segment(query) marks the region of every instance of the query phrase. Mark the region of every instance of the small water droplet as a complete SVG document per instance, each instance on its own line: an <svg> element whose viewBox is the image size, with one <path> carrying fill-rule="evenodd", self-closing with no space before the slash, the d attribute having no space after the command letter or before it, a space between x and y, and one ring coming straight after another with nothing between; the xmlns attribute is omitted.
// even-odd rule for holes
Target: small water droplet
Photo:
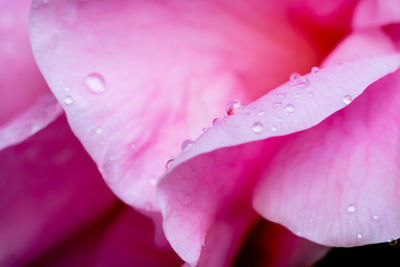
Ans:
<svg viewBox="0 0 400 267"><path fill-rule="evenodd" d="M283 92L281 92L277 94L277 97L280 98L285 98L287 95L287 93Z"/></svg>
<svg viewBox="0 0 400 267"><path fill-rule="evenodd" d="M350 104L352 101L352 97L349 95L345 95L342 100L346 106L347 105Z"/></svg>
<svg viewBox="0 0 400 267"><path fill-rule="evenodd" d="M258 134L262 133L263 129L263 124L260 122L258 121L254 123L252 127L252 131L257 134Z"/></svg>
<svg viewBox="0 0 400 267"><path fill-rule="evenodd" d="M97 73L91 73L86 76L85 81L86 86L93 92L96 93L102 93L104 90L105 92L105 80L103 76L101 74Z"/></svg>
<svg viewBox="0 0 400 267"><path fill-rule="evenodd" d="M207 132L208 128L202 128L202 132L204 133Z"/></svg>
<svg viewBox="0 0 400 267"><path fill-rule="evenodd" d="M149 180L150 184L154 186L157 184L157 180L153 178Z"/></svg>
<svg viewBox="0 0 400 267"><path fill-rule="evenodd" d="M228 116L234 115L235 114L242 109L243 106L242 105L240 101L236 100L232 100L228 102L226 106L225 111Z"/></svg>
<svg viewBox="0 0 400 267"><path fill-rule="evenodd" d="M70 105L73 103L73 98L72 97L68 95L68 97L67 95L64 99L65 104Z"/></svg>
<svg viewBox="0 0 400 267"><path fill-rule="evenodd" d="M355 205L352 204L348 206L347 209L348 212L353 213L357 210L356 209Z"/></svg>
<svg viewBox="0 0 400 267"><path fill-rule="evenodd" d="M297 232L296 233L297 236L301 236L302 233L299 231Z"/></svg>
<svg viewBox="0 0 400 267"><path fill-rule="evenodd" d="M186 140L182 143L181 148L182 149L180 150L185 151L189 150L192 146L194 142L191 140Z"/></svg>
<svg viewBox="0 0 400 267"><path fill-rule="evenodd" d="M274 133L275 132L277 131L277 128L274 126L272 126L271 129Z"/></svg>
<svg viewBox="0 0 400 267"><path fill-rule="evenodd" d="M263 116L267 113L263 110L258 112L258 116Z"/></svg>
<svg viewBox="0 0 400 267"><path fill-rule="evenodd" d="M285 111L289 113L293 113L295 110L295 108L293 104L287 104L285 107Z"/></svg>
<svg viewBox="0 0 400 267"><path fill-rule="evenodd" d="M102 135L102 128L98 128L95 130L96 134L100 135L101 133Z"/></svg>
<svg viewBox="0 0 400 267"><path fill-rule="evenodd" d="M166 163L165 165L166 169L169 169L172 165L174 161L174 159L169 159Z"/></svg>
<svg viewBox="0 0 400 267"><path fill-rule="evenodd" d="M64 91L69 92L71 90L67 87L64 87Z"/></svg>
<svg viewBox="0 0 400 267"><path fill-rule="evenodd" d="M373 217L372 217L374 220L378 220L379 219L378 215L373 215Z"/></svg>
<svg viewBox="0 0 400 267"><path fill-rule="evenodd" d="M397 244L397 240L392 238L388 240L389 245L394 246Z"/></svg>
<svg viewBox="0 0 400 267"><path fill-rule="evenodd" d="M219 118L214 118L212 122L213 125L216 125L220 123L221 121L221 119Z"/></svg>
<svg viewBox="0 0 400 267"><path fill-rule="evenodd" d="M294 81L301 77L301 75L300 74L295 72L296 73L292 73L290 76L290 81Z"/></svg>
<svg viewBox="0 0 400 267"><path fill-rule="evenodd" d="M315 66L313 68L312 66L311 73L313 74L318 73L320 69L318 68L320 67Z"/></svg>
<svg viewBox="0 0 400 267"><path fill-rule="evenodd" d="M362 233L358 233L357 235L357 239L362 239L363 237Z"/></svg>
<svg viewBox="0 0 400 267"><path fill-rule="evenodd" d="M302 76L297 79L296 78L296 82L295 86L298 88L302 88L307 87L310 83L308 77L304 76Z"/></svg>

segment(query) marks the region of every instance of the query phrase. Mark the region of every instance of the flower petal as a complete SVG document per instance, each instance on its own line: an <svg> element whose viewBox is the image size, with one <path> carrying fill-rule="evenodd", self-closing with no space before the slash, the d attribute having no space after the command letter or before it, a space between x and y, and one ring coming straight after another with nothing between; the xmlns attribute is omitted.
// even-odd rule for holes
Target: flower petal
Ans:
<svg viewBox="0 0 400 267"><path fill-rule="evenodd" d="M27 138L46 126L52 121L61 113L61 109L54 98L51 94L34 61L28 38L28 20L30 1L28 0L14 1L0 0L0 97L1 101L0 110L0 149L20 142Z"/></svg>
<svg viewBox="0 0 400 267"><path fill-rule="evenodd" d="M38 256L85 224L96 218L111 206L117 200L102 181L101 177L92 161L69 129L65 117L61 117L45 129L18 145L6 148L0 152L0 211L3 216L0 222L0 266L20 266L25 265Z"/></svg>
<svg viewBox="0 0 400 267"><path fill-rule="evenodd" d="M400 23L400 5L398 0L364 0L360 1L355 11L353 19L353 27L357 29L364 28L377 28L386 25L396 23Z"/></svg>
<svg viewBox="0 0 400 267"><path fill-rule="evenodd" d="M165 168L165 162L178 153L181 142L187 138L195 138L203 127L208 124L217 114L222 115L223 106L229 100L235 97L247 102L265 93L266 88L271 88L284 81L290 70L295 68L300 71L310 68L323 54L316 54L313 44L291 25L284 6L277 2L265 1L246 2L246 6L241 1L166 1L108 1L99 2L89 1L35 1L32 8L31 37L34 52L40 67L57 98L63 103L72 128L101 169L106 181L115 193L126 202L137 207L149 210L158 210L155 194L155 184ZM71 89L66 93L63 86Z"/></svg>
<svg viewBox="0 0 400 267"><path fill-rule="evenodd" d="M285 138L269 138L288 134L310 128L344 107L364 91L368 85L398 68L400 63L400 55L383 56L361 59L336 65L332 65L281 86L247 106L241 112L227 118L198 138L191 148L178 156L159 184L159 199L164 219L164 227L166 235L172 246L185 261L195 264L201 252L202 246L209 230L217 216L238 216L246 210L253 187L259 176L259 171L266 166ZM251 141L263 140L261 143ZM268 205L274 205L273 201Z"/></svg>

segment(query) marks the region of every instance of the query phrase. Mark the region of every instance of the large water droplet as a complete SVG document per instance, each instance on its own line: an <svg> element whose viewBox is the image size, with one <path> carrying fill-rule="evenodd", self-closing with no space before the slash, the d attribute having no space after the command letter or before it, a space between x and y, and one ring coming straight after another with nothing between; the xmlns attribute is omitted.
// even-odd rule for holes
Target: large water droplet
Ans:
<svg viewBox="0 0 400 267"><path fill-rule="evenodd" d="M392 238L388 240L389 245L394 246L397 244L397 240Z"/></svg>
<svg viewBox="0 0 400 267"><path fill-rule="evenodd" d="M347 211L350 213L354 213L356 210L356 208L354 204L352 204L347 207Z"/></svg>
<svg viewBox="0 0 400 267"><path fill-rule="evenodd" d="M104 92L106 87L104 86L106 85L104 77L101 74L97 73L91 73L86 76L85 81L86 86L93 92L96 93L100 93Z"/></svg>
<svg viewBox="0 0 400 267"><path fill-rule="evenodd" d="M295 110L295 108L293 104L287 104L285 107L285 111L289 113L293 113Z"/></svg>
<svg viewBox="0 0 400 267"><path fill-rule="evenodd" d="M68 97L67 95L64 99L65 104L70 105L73 103L73 98L72 97L68 95Z"/></svg>
<svg viewBox="0 0 400 267"><path fill-rule="evenodd" d="M301 77L301 75L300 74L295 72L296 73L292 73L290 76L290 81L294 81Z"/></svg>
<svg viewBox="0 0 400 267"><path fill-rule="evenodd" d="M252 127L252 131L257 134L258 134L262 133L264 125L263 127L263 124L260 122L258 121L254 123Z"/></svg>
<svg viewBox="0 0 400 267"><path fill-rule="evenodd" d="M242 109L243 106L242 105L240 101L236 100L232 100L228 102L225 109L227 115L230 116L235 114Z"/></svg>
<svg viewBox="0 0 400 267"><path fill-rule="evenodd" d="M194 142L191 140L186 140L182 143L181 148L181 150L184 151L188 151L192 146Z"/></svg>
<svg viewBox="0 0 400 267"><path fill-rule="evenodd" d="M174 161L174 159L169 159L166 163L165 165L166 169L169 169L172 165Z"/></svg>
<svg viewBox="0 0 400 267"><path fill-rule="evenodd" d="M346 106L347 105L350 104L352 101L352 97L349 95L345 95L342 100Z"/></svg>

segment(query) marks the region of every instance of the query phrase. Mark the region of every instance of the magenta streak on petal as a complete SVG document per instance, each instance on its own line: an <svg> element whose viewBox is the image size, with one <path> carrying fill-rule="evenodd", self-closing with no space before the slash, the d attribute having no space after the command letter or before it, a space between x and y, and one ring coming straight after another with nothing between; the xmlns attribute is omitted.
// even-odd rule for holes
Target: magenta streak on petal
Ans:
<svg viewBox="0 0 400 267"><path fill-rule="evenodd" d="M208 231L216 219L217 214L228 216L232 213L238 216L248 209L247 203L254 185L258 178L258 172L263 165L267 165L273 154L277 152L281 139L267 139L274 136L281 136L307 129L314 126L337 111L345 107L347 95L354 99L360 95L368 85L398 68L400 63L400 55L388 55L390 56L373 57L321 68L318 73L307 75L309 86L305 88L298 88L296 83L288 82L248 105L235 115L225 118L222 123L215 125L197 139L190 150L179 155L175 160L174 164L161 179L158 189L159 200L164 219L164 227L166 235L172 246L183 259L193 265L197 262ZM253 124L259 120L264 126L263 131L255 133L252 128ZM281 106L274 105L281 93L286 94ZM289 113L285 107L289 104L293 105L295 110ZM260 111L265 111L264 116L259 116ZM271 129L276 124L276 132ZM301 97L295 96L301 91ZM265 140L259 143L251 141ZM314 92L311 97L308 92Z"/></svg>

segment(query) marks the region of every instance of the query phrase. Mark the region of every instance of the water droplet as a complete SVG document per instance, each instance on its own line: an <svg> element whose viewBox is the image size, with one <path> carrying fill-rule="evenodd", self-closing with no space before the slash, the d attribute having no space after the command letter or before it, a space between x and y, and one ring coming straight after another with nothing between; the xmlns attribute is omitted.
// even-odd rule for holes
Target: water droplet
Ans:
<svg viewBox="0 0 400 267"><path fill-rule="evenodd" d="M102 135L102 128L98 128L95 130L96 134L100 135L101 133Z"/></svg>
<svg viewBox="0 0 400 267"><path fill-rule="evenodd" d="M262 133L263 129L263 124L260 122L258 121L254 123L252 127L253 132L258 134Z"/></svg>
<svg viewBox="0 0 400 267"><path fill-rule="evenodd" d="M174 159L169 159L166 163L165 165L166 169L169 169L172 165L174 161Z"/></svg>
<svg viewBox="0 0 400 267"><path fill-rule="evenodd" d="M202 128L202 132L205 133L208 129L209 128Z"/></svg>
<svg viewBox="0 0 400 267"><path fill-rule="evenodd" d="M296 85L294 86L302 88L306 87L310 84L309 80L306 76L302 76L297 79L296 80Z"/></svg>
<svg viewBox="0 0 400 267"><path fill-rule="evenodd" d="M292 73L290 76L290 81L294 81L301 77L301 75L300 74L295 72L296 73Z"/></svg>
<svg viewBox="0 0 400 267"><path fill-rule="evenodd" d="M277 131L277 128L274 126L272 126L271 129L274 133L275 132Z"/></svg>
<svg viewBox="0 0 400 267"><path fill-rule="evenodd" d="M64 87L64 91L69 92L71 90L67 87Z"/></svg>
<svg viewBox="0 0 400 267"><path fill-rule="evenodd" d="M363 237L362 233L358 233L357 235L357 239L362 239Z"/></svg>
<svg viewBox="0 0 400 267"><path fill-rule="evenodd" d="M316 73L319 72L320 68L319 70L319 67L315 66L313 68L312 66L311 73L314 74Z"/></svg>
<svg viewBox="0 0 400 267"><path fill-rule="evenodd" d="M240 101L236 100L232 100L228 102L226 106L225 111L228 116L234 115L235 114L242 109L243 106L242 105Z"/></svg>
<svg viewBox="0 0 400 267"><path fill-rule="evenodd" d="M352 204L348 206L347 209L348 212L352 213L356 211L356 209L355 205Z"/></svg>
<svg viewBox="0 0 400 267"><path fill-rule="evenodd" d="M258 116L263 116L267 113L263 110L259 112L258 111Z"/></svg>
<svg viewBox="0 0 400 267"><path fill-rule="evenodd" d="M374 215L371 217L375 220L378 220L379 219L378 215Z"/></svg>
<svg viewBox="0 0 400 267"><path fill-rule="evenodd" d="M192 146L194 142L191 140L186 140L182 143L181 148L182 149L180 150L185 151L189 150Z"/></svg>
<svg viewBox="0 0 400 267"><path fill-rule="evenodd" d="M314 94L311 90L308 94L308 96L313 97L314 95Z"/></svg>
<svg viewBox="0 0 400 267"><path fill-rule="evenodd" d="M101 74L97 73L91 73L86 76L85 81L86 86L93 92L96 93L102 93L105 89L105 80L103 76Z"/></svg>
<svg viewBox="0 0 400 267"><path fill-rule="evenodd" d="M285 98L287 94L285 92L281 92L277 94L277 97L280 98Z"/></svg>
<svg viewBox="0 0 400 267"><path fill-rule="evenodd" d="M153 178L149 180L150 184L154 186L157 184L157 180Z"/></svg>
<svg viewBox="0 0 400 267"><path fill-rule="evenodd" d="M389 245L394 246L397 244L397 240L392 238L388 240Z"/></svg>
<svg viewBox="0 0 400 267"><path fill-rule="evenodd" d="M72 97L68 95L68 97L67 95L64 99L65 104L70 105L73 103L73 98Z"/></svg>
<svg viewBox="0 0 400 267"><path fill-rule="evenodd" d="M213 125L216 125L220 123L221 121L221 119L219 118L214 118L212 122Z"/></svg>
<svg viewBox="0 0 400 267"><path fill-rule="evenodd" d="M353 98L349 95L345 95L342 100L343 100L344 104L347 105L351 103L352 99Z"/></svg>
<svg viewBox="0 0 400 267"><path fill-rule="evenodd" d="M295 110L295 108L293 104L287 104L285 107L285 111L289 113L293 113Z"/></svg>

